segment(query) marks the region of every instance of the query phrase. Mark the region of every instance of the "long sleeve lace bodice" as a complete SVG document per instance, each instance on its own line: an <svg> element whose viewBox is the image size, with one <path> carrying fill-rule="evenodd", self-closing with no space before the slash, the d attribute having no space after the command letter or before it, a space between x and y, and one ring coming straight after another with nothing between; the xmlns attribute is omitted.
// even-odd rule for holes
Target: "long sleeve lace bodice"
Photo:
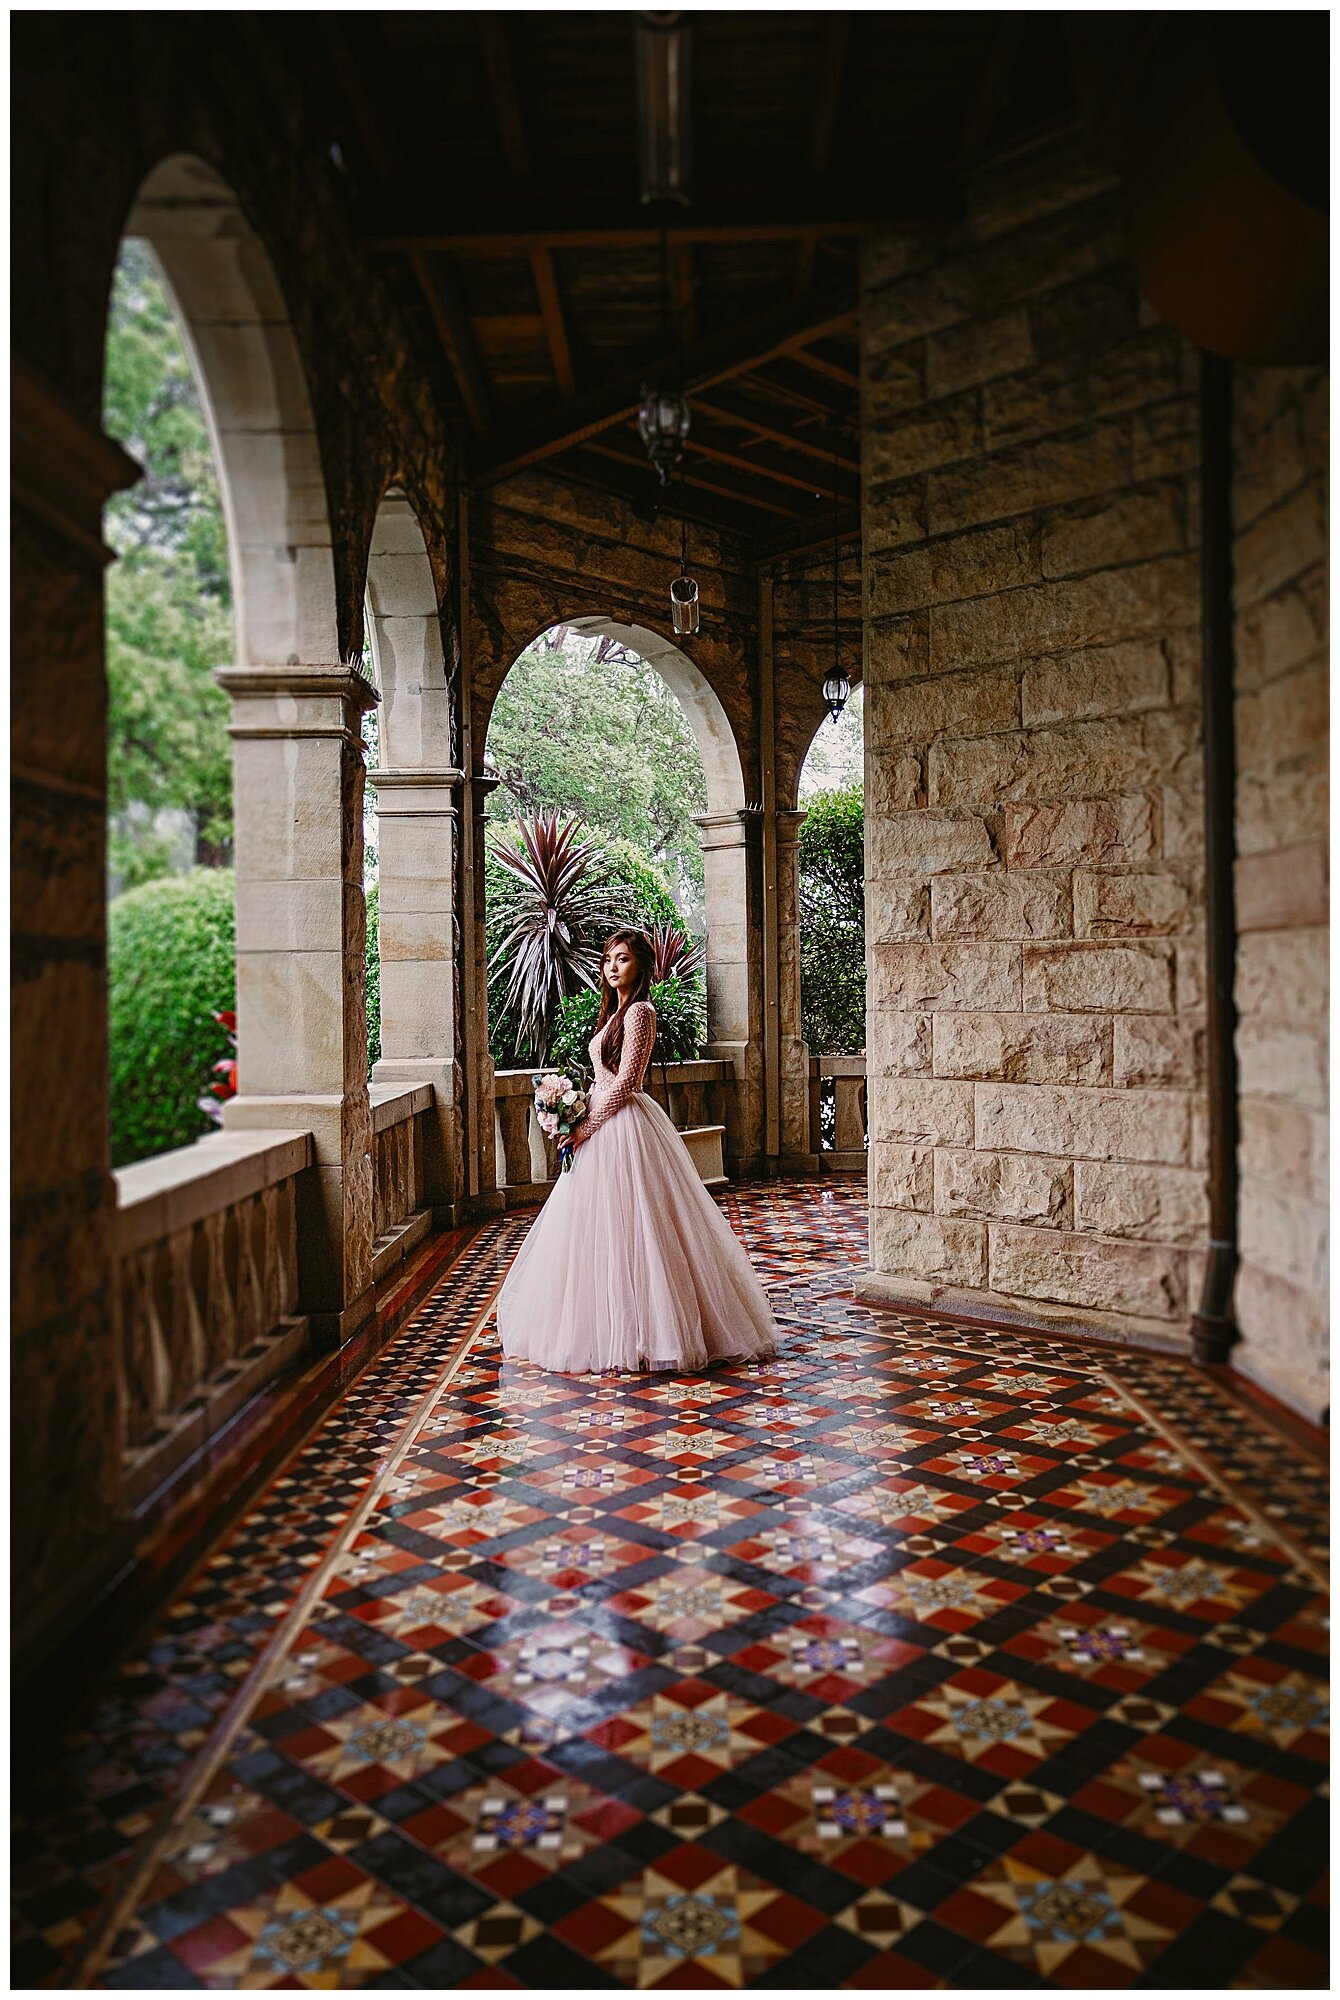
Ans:
<svg viewBox="0 0 1340 2000"><path fill-rule="evenodd" d="M656 1018L654 1006L648 1001L634 1001L629 1004L624 1026L620 1065L616 1076L606 1069L599 1055L599 1045L605 1031L591 1041L590 1052L596 1075L589 1112L581 1128L587 1138L626 1106L640 1086L655 1038Z"/></svg>

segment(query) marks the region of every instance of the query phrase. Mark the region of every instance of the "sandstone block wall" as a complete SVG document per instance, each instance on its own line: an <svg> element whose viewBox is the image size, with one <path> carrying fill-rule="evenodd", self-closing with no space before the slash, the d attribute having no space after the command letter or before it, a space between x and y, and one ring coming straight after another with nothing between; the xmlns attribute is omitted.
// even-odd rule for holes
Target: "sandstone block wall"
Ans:
<svg viewBox="0 0 1340 2000"><path fill-rule="evenodd" d="M872 1267L892 1280L1006 1296L1079 1317L1113 1315L1174 1337L1185 1325L1206 1227L1203 1097L1203 887L1199 732L1196 375L1186 343L1143 309L1120 240L1115 194L1056 154L979 191L968 223L945 242L890 240L868 246L863 281L868 1010Z"/></svg>
<svg viewBox="0 0 1340 2000"><path fill-rule="evenodd" d="M1239 934L1236 990L1240 1076L1240 1264L1235 1303L1242 1340L1234 1359L1245 1372L1309 1416L1320 1417L1327 1404L1327 1137L1328 888L1327 873L1327 520L1328 384L1319 370L1235 368L1234 498L1237 683L1237 891Z"/></svg>

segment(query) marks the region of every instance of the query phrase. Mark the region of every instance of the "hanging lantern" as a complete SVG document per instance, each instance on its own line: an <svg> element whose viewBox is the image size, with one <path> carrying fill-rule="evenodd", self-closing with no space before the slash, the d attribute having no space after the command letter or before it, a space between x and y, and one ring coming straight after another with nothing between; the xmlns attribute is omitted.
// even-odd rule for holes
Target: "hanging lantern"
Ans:
<svg viewBox="0 0 1340 2000"><path fill-rule="evenodd" d="M671 582L670 593L673 629L677 637L695 634L699 629L700 613L698 584L688 573L687 521L681 521L681 574Z"/></svg>
<svg viewBox="0 0 1340 2000"><path fill-rule="evenodd" d="M690 426L689 406L682 393L666 386L644 387L638 415L639 434L662 484L667 485L672 471L679 462Z"/></svg>
<svg viewBox="0 0 1340 2000"><path fill-rule="evenodd" d="M673 630L678 637L698 633L700 620L698 583L690 576L683 574L673 580L670 589Z"/></svg>
<svg viewBox="0 0 1340 2000"><path fill-rule="evenodd" d="M832 720L836 724L851 693L850 683L841 666L840 647L839 583L840 579L838 458L840 433L836 417L834 423L834 457L833 482L834 526L832 588L833 665L823 685L823 695Z"/></svg>
<svg viewBox="0 0 1340 2000"><path fill-rule="evenodd" d="M851 693L850 683L840 669L835 668L828 676L823 685L823 697L828 706L832 720L836 722L839 718Z"/></svg>

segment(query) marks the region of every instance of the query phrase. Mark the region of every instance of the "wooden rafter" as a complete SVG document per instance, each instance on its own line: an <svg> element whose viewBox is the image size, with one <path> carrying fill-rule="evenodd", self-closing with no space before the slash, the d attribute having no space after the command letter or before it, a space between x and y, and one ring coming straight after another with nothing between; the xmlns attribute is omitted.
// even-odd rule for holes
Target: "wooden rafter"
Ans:
<svg viewBox="0 0 1340 2000"><path fill-rule="evenodd" d="M788 506L708 477L687 458L674 475L674 484L684 484L729 500L743 507L754 509L785 519L792 519L794 510ZM631 451L599 439L588 439L586 443L586 450L636 471L645 462L639 455L640 447Z"/></svg>
<svg viewBox="0 0 1340 2000"><path fill-rule="evenodd" d="M841 299L817 298L761 317L697 343L684 357L684 387L689 394L789 353L805 341L849 330L857 318L855 306L845 294ZM502 438L473 472L479 483L489 483L553 457L633 415L639 406L648 372L661 364L659 351L611 388L578 402L560 416L547 409L541 421Z"/></svg>
<svg viewBox="0 0 1340 2000"><path fill-rule="evenodd" d="M860 507L844 507L835 514L830 508L825 516L818 516L758 542L753 551L756 560L763 563L781 558L831 546L835 539L842 543L860 538L861 532Z"/></svg>
<svg viewBox="0 0 1340 2000"><path fill-rule="evenodd" d="M756 415L726 404L718 398L707 401L695 397L694 412L720 422L746 430L770 442L822 461L830 469L834 461L831 445L821 441L809 439L797 431L788 432L772 427ZM860 472L860 461L840 452L837 461L840 470Z"/></svg>
<svg viewBox="0 0 1340 2000"><path fill-rule="evenodd" d="M446 354L472 429L482 437L491 425L491 396L464 301L453 272L444 260L421 254L410 259Z"/></svg>
<svg viewBox="0 0 1340 2000"><path fill-rule="evenodd" d="M834 381L852 390L859 388L859 376L852 370L834 362L824 356L817 354L807 347L798 347L792 351L791 358L801 365Z"/></svg>
<svg viewBox="0 0 1340 2000"><path fill-rule="evenodd" d="M556 382L565 401L571 401L576 395L576 382L569 340L552 255L547 249L535 249L530 252L531 266Z"/></svg>
<svg viewBox="0 0 1340 2000"><path fill-rule="evenodd" d="M386 254L429 248L468 254L524 253L537 246L553 249L644 249L657 247L663 238L671 244L733 244L818 238L857 238L902 228L918 228L955 219L960 197L942 181L929 181L923 164L892 162L877 175L848 187L801 185L757 195L705 195L693 208L661 225L650 224L636 205L618 193L563 191L536 185L519 191L472 190L469 201L449 214L416 218L386 215L366 231L367 247Z"/></svg>
<svg viewBox="0 0 1340 2000"><path fill-rule="evenodd" d="M815 176L821 179L827 174L838 107L840 99L850 32L850 15L845 12L833 12L826 17L810 141L810 167ZM813 273L818 237L812 233L802 239L797 261L796 291L803 295L813 283Z"/></svg>
<svg viewBox="0 0 1340 2000"><path fill-rule="evenodd" d="M477 17L485 63L488 70L496 117L504 151L516 183L524 186L530 179L531 170L529 150L516 84L506 24L496 13L482 13Z"/></svg>

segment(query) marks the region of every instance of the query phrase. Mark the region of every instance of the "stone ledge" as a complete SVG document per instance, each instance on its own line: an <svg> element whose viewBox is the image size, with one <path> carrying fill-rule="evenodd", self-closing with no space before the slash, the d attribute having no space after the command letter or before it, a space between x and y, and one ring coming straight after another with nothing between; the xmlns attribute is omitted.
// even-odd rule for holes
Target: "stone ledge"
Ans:
<svg viewBox="0 0 1340 2000"><path fill-rule="evenodd" d="M1108 1345L1127 1347L1193 1358L1190 1326L1055 1305L972 1288L944 1287L866 1268L853 1280L853 1298L923 1315L942 1316L1024 1334L1051 1334Z"/></svg>
<svg viewBox="0 0 1340 2000"><path fill-rule="evenodd" d="M314 1143L310 1131L280 1129L250 1132L230 1131L207 1134L193 1144L113 1172L117 1190L116 1252L121 1257L237 1203L301 1171L312 1163Z"/></svg>
<svg viewBox="0 0 1340 2000"><path fill-rule="evenodd" d="M431 1084L423 1083L408 1086L391 1084L369 1086L369 1094L374 1135L407 1121L432 1106L433 1090Z"/></svg>

